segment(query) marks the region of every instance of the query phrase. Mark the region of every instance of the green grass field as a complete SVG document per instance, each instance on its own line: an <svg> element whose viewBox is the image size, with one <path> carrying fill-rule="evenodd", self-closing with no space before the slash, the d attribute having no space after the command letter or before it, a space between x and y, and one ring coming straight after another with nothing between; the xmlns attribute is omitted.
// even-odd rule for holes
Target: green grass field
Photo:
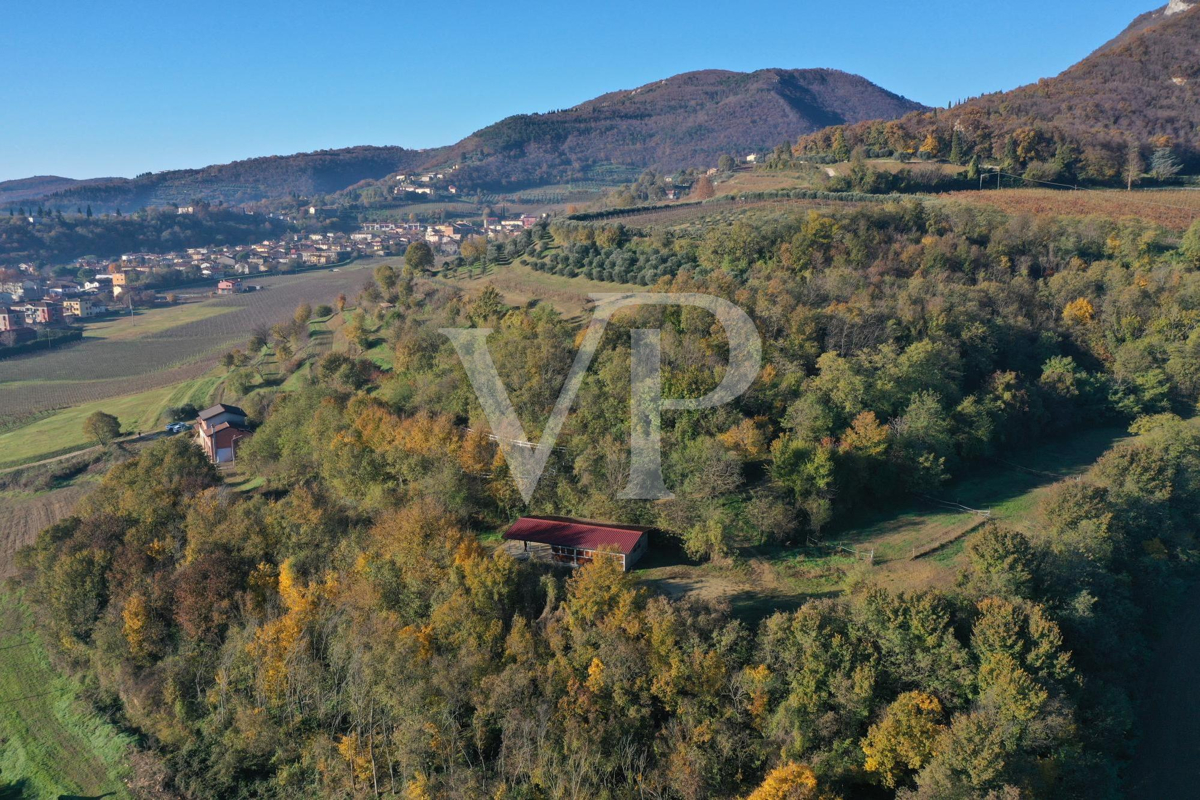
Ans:
<svg viewBox="0 0 1200 800"><path fill-rule="evenodd" d="M16 593L0 593L0 737L0 797L27 798L130 797L123 781L128 769L124 761L133 740L97 715L82 700L77 682L56 672L49 661L40 633L34 628L30 613Z"/></svg>
<svg viewBox="0 0 1200 800"><path fill-rule="evenodd" d="M215 305L208 301L139 311L131 315L125 315L86 324L85 329L85 336L113 341L135 339L161 332L183 325L234 311L235 307Z"/></svg>
<svg viewBox="0 0 1200 800"><path fill-rule="evenodd" d="M90 414L100 411L117 416L125 433L154 431L164 424L163 416L167 409L187 404L204 407L215 393L224 375L224 370L216 369L200 377L180 383L129 395L91 402L41 416L29 424L0 432L0 468L11 467L87 448L95 444L83 434L83 423Z"/></svg>

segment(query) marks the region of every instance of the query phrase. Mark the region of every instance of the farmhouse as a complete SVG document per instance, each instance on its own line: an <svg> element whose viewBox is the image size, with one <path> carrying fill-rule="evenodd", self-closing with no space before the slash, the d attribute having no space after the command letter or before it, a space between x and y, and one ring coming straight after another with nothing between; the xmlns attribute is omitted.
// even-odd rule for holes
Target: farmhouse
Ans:
<svg viewBox="0 0 1200 800"><path fill-rule="evenodd" d="M211 461L216 464L233 462L238 448L243 440L252 434L246 426L247 414L239 407L223 404L218 404L203 411L198 415L196 427L200 446Z"/></svg>
<svg viewBox="0 0 1200 800"><path fill-rule="evenodd" d="M561 563L577 566L589 563L597 557L608 556L618 558L624 570L628 571L647 551L652 528L590 521L554 516L529 516L520 518L502 535L506 540L523 542L525 551L530 551L530 542L548 549L550 559ZM599 552L610 548L613 552Z"/></svg>
<svg viewBox="0 0 1200 800"><path fill-rule="evenodd" d="M218 282L217 293L224 295L241 293L243 289L241 281L234 279L225 279Z"/></svg>

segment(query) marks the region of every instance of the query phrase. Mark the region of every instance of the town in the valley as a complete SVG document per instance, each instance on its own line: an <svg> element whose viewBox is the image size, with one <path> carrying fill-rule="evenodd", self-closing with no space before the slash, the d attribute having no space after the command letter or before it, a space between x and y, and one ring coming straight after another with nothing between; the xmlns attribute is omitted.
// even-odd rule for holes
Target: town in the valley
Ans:
<svg viewBox="0 0 1200 800"><path fill-rule="evenodd" d="M218 296L255 290L252 277L340 265L362 257L401 256L412 242L423 241L437 254L448 258L458 254L460 244L471 238L499 242L535 225L540 217L529 214L506 218L484 214L477 218L443 222L363 222L357 231L295 232L253 244L198 247L169 253L130 252L113 259L81 258L69 263L71 277L47 277L46 271L29 262L0 272L0 350L76 334L78 323L170 300L177 289L207 287ZM421 181L430 175L402 181L394 188L398 195L433 191ZM179 206L178 215L197 213L197 206ZM305 210L308 217L320 217L322 209L314 205ZM295 223L304 220L289 217L285 220Z"/></svg>

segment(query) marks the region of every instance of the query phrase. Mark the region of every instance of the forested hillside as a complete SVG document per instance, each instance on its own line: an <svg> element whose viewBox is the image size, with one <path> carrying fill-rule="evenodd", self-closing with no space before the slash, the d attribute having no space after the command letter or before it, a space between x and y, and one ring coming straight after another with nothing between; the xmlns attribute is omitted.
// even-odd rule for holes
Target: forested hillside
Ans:
<svg viewBox="0 0 1200 800"><path fill-rule="evenodd" d="M1176 174L1183 160L1194 166L1200 144L1195 137L1200 117L1200 8L1184 5L1170 16L1159 12L1137 22L1126 34L1060 75L1008 92L986 95L946 110L913 114L895 122L879 121L823 131L800 140L797 150L810 153L847 153L861 145L873 151L950 158L965 165L974 154L985 160L1002 162L1010 171L1047 181L1110 183L1121 181L1132 168L1139 177L1156 150L1175 154L1174 168L1166 177ZM1131 167L1131 146L1136 148L1136 166Z"/></svg>
<svg viewBox="0 0 1200 800"><path fill-rule="evenodd" d="M119 178L72 182L61 186L66 179L48 182L46 192L31 193L29 184L33 179L0 183L0 202L6 207L39 202L53 208L73 208L80 205L95 204L97 210L123 209L127 212L147 206L184 205L200 200L216 203L234 204L284 198L294 194L310 196L336 192L363 180L381 178L391 173L411 168L429 159L430 153L396 147L363 147L257 158L197 169L174 170L145 174L132 179Z"/></svg>
<svg viewBox="0 0 1200 800"><path fill-rule="evenodd" d="M180 215L172 208L142 211L128 216L77 214L69 215L53 214L29 223L26 216L0 215L0 268L26 262L37 265L66 263L87 255L103 258L114 258L129 252L165 253L195 247L225 244L246 244L277 236L288 229L287 223L261 215L250 215L230 210L202 208L193 214Z"/></svg>
<svg viewBox="0 0 1200 800"><path fill-rule="evenodd" d="M1189 420L1200 393L1200 224L1182 238L1141 221L1009 218L994 211L912 200L831 211L777 209L678 229L564 221L527 230L495 254L546 271L720 295L748 310L766 341L765 363L756 384L732 406L664 415L664 473L676 499L653 503L615 499L628 474L630 329L662 328L666 396L700 396L725 364L725 336L707 315L660 307L633 309L610 324L538 492L524 505L442 327L491 327L490 351L532 439L549 414L578 343L579 326L545 306L510 308L494 288L473 294L382 266L345 326L350 349L294 364L289 389L257 392L245 404L258 428L238 463L265 482L259 491L232 492L189 441L170 439L115 467L73 517L45 531L21 557L23 580L68 664L161 761L166 787L188 797L417 797L1090 798L1119 796L1124 762L1135 739L1132 686L1152 629L1190 569L1200 517L1200 431ZM846 514L940 491L972 465L1097 424L1131 425L1139 437L1107 454L1084 479L1056 485L1023 531L991 523L969 537L961 576L935 589L881 590L865 564L841 592L765 618L735 618L724 604L655 596L605 558L574 573L511 557L492 536L520 513L554 513L658 526L661 557L719 560L768 544L808 558Z"/></svg>
<svg viewBox="0 0 1200 800"><path fill-rule="evenodd" d="M715 165L720 156L766 150L819 128L869 119L890 119L922 107L859 77L831 69L794 70L770 69L747 73L713 70L685 73L629 91L613 92L574 107L545 114L514 116L481 130L445 151L439 158L464 165L455 180L492 187L533 185L589 178L611 167L669 170Z"/></svg>

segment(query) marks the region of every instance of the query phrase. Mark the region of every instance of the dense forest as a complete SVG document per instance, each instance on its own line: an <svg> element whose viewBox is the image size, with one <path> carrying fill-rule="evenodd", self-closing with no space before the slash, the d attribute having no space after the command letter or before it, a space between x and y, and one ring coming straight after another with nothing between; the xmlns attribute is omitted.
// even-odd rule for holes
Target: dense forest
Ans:
<svg viewBox="0 0 1200 800"><path fill-rule="evenodd" d="M129 215L93 215L89 206L69 215L32 208L14 209L36 215L32 223L26 214L0 214L0 267L27 262L38 266L63 264L82 257L114 258L125 253L138 252L161 253L179 251L190 247L247 244L277 237L289 229L286 223L263 215L251 215L226 209L201 208L194 214L177 214L174 208L148 209Z"/></svg>
<svg viewBox="0 0 1200 800"><path fill-rule="evenodd" d="M22 580L58 645L60 663L84 676L96 704L142 735L162 788L188 797L815 798L1106 798L1120 796L1122 766L1136 740L1132 684L1154 627L1187 576L1200 517L1200 432L1189 420L1200 395L1200 224L1182 237L1138 221L1009 218L990 210L909 200L834 211L770 212L689 232L565 220L521 234L502 255L552 271L726 297L752 315L767 346L760 378L735 405L664 415L664 473L676 499L652 503L615 499L628 474L630 329L661 328L666 396L697 397L712 387L726 360L724 334L704 312L658 307L628 310L610 324L547 471L528 507L521 500L442 327L492 327L491 353L530 436L537 437L573 358L580 328L545 305L509 308L493 288L472 294L385 267L358 301L351 344L366 349L370 317L392 351L394 368L384 371L354 350L317 357L293 392L258 393L245 405L258 429L239 460L266 482L259 492L233 492L188 441L167 440L114 467L72 517L48 529L20 557ZM1128 425L1138 436L1105 455L1084 478L1055 485L1028 531L992 523L969 539L965 571L943 590L884 591L864 571L843 593L760 619L734 617L726 604L656 596L604 558L574 573L510 557L490 536L520 513L565 514L658 526L655 548L700 560L729 558L747 543L771 543L803 553L855 508L883 508L914 492L933 492L982 459L1099 423Z"/></svg>
<svg viewBox="0 0 1200 800"><path fill-rule="evenodd" d="M890 122L886 119L831 128L800 138L795 150L800 154L830 154L845 160L855 148L862 147L875 154L949 158L954 163L967 164L973 156L1004 165L1007 170L1039 181L1102 184L1125 183L1148 172L1157 180L1173 177L1186 167L1193 172L1197 155L1196 127L1200 124L1200 100L1195 43L1200 33L1200 7L1165 17L1160 13L1134 25L1129 32L1060 75L1011 91L986 95L944 109L915 113Z"/></svg>
<svg viewBox="0 0 1200 800"><path fill-rule="evenodd" d="M715 164L722 154L735 153L743 155L827 126L879 118L891 119L923 106L882 89L861 77L834 70L798 70L770 69L746 73L712 70L684 73L628 91L611 92L569 109L543 114L513 116L477 132L439 155L445 162L462 164L454 179L461 184L498 189L602 178L607 170L621 167L621 173L643 169L675 170Z"/></svg>

